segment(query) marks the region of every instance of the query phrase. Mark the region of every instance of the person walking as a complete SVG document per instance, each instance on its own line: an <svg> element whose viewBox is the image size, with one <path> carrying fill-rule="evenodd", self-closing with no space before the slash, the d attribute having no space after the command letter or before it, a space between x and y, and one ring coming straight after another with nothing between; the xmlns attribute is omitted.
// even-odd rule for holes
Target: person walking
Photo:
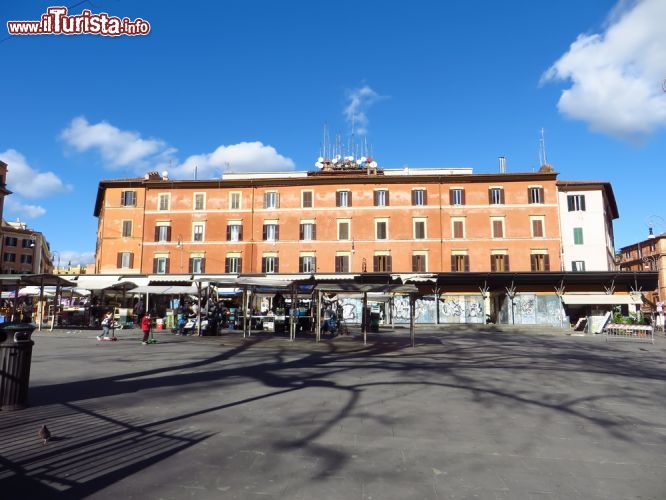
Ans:
<svg viewBox="0 0 666 500"><path fill-rule="evenodd" d="M109 338L109 332L112 325L113 319L113 315L111 311L108 311L105 315L101 322L102 329L102 333L96 338L101 341L103 338Z"/></svg>
<svg viewBox="0 0 666 500"><path fill-rule="evenodd" d="M145 345L148 343L150 331L151 329L151 318L150 313L147 313L143 318L141 321L141 328L143 333L143 337L142 344Z"/></svg>

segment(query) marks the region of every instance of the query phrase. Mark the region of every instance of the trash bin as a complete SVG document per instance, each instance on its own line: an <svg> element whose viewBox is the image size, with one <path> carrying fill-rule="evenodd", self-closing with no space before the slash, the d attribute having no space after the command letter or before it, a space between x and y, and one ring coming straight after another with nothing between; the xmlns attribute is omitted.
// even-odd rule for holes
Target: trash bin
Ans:
<svg viewBox="0 0 666 500"><path fill-rule="evenodd" d="M17 323L5 323L0 325L0 410L16 410L24 408L27 404L32 348L34 344L30 337L35 328L35 324Z"/></svg>

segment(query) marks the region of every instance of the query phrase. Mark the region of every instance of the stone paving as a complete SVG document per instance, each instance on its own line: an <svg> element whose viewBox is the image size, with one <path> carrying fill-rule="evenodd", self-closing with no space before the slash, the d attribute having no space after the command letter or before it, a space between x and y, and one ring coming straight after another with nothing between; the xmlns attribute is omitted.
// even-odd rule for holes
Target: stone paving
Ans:
<svg viewBox="0 0 666 500"><path fill-rule="evenodd" d="M653 344L605 343L601 337L573 337L529 331L458 328L437 330L418 329L418 346L410 349L406 329L370 336L367 347L355 336L315 344L309 339L288 340L257 337L244 341L238 334L198 338L159 334L157 345L142 346L137 331L120 332L118 342L95 342L95 331L36 333L29 408L15 412L0 412L0 498L102 498L181 499L185 498L376 499L530 499L666 499L666 342L662 336ZM36 435L42 423L48 425L55 437L44 447Z"/></svg>

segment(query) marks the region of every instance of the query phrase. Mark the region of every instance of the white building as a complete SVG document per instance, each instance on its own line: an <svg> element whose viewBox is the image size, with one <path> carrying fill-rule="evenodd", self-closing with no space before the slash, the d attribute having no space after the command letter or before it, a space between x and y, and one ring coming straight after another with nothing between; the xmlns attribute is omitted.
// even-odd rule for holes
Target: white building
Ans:
<svg viewBox="0 0 666 500"><path fill-rule="evenodd" d="M588 181L557 181L560 221L562 264L564 271L610 271L616 269L613 227L613 220L619 217L617 206L610 182Z"/></svg>

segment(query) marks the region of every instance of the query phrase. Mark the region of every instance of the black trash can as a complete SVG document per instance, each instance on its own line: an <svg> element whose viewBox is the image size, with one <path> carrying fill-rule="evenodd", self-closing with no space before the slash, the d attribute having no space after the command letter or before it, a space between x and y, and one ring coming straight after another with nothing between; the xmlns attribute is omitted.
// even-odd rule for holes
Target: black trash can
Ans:
<svg viewBox="0 0 666 500"><path fill-rule="evenodd" d="M0 327L0 410L15 410L22 409L27 405L31 360L32 350L34 343L30 338L35 328L35 324L17 323L2 323Z"/></svg>

